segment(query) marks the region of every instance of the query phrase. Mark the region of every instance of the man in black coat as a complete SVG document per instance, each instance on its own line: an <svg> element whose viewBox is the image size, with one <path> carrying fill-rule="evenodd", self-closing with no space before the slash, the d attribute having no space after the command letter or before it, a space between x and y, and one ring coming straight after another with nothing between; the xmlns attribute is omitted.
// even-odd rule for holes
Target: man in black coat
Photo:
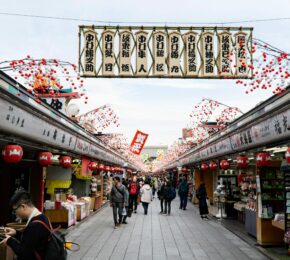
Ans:
<svg viewBox="0 0 290 260"><path fill-rule="evenodd" d="M42 213L33 205L30 194L25 191L18 192L11 198L10 203L14 212L19 218L27 220L26 226L21 237L21 233L12 228L5 228L5 233L7 237L4 242L10 247L17 256L17 260L25 260L44 259L46 246L48 242L50 233L42 224L34 221L40 221L44 222L48 227L50 225L49 221L46 216Z"/></svg>

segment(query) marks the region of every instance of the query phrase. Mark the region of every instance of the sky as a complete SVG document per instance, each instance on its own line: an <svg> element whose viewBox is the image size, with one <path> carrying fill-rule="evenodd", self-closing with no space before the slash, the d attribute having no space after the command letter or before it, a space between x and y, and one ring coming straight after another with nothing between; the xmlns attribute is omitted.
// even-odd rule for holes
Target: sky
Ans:
<svg viewBox="0 0 290 260"><path fill-rule="evenodd" d="M150 134L146 145L169 145L174 141L181 137L182 129L187 126L190 120L189 115L195 106L203 97L214 99L231 106L235 106L246 112L271 95L269 92L257 91L247 96L243 89L235 84L235 80L159 79L87 79L86 86L90 104L81 106L81 111L85 112L105 104L110 104L120 119L120 128L109 128L107 132L123 133L130 143L137 129ZM61 0L40 1L32 0L20 1L12 0L8 1L0 0L0 13L16 13L46 16L67 17L81 19L88 19L105 22L95 23L100 25L133 24L137 23L156 22L156 25L169 25L173 22L181 25L190 23L194 26L198 24L234 22L260 19L289 17L290 0L247 0L241 1L217 0L181 0L177 1L167 0L149 0L145 1L129 0L81 0ZM85 22L43 19L0 15L1 32L0 49L0 61L16 59L20 59L29 54L34 58L55 58L76 63L78 59L78 25L91 23ZM253 36L290 53L290 19L275 21L230 24L234 26L254 26Z"/></svg>

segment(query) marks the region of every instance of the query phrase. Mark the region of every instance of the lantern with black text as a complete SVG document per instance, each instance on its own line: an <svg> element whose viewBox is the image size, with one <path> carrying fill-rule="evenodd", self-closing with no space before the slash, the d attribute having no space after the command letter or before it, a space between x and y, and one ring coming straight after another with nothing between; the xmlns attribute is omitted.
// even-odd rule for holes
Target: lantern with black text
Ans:
<svg viewBox="0 0 290 260"><path fill-rule="evenodd" d="M23 150L21 146L13 144L9 145L7 145L3 148L2 153L3 158L5 162L10 163L17 163L21 161L23 154Z"/></svg>
<svg viewBox="0 0 290 260"><path fill-rule="evenodd" d="M40 152L38 155L38 160L39 164L43 166L47 166L51 164L52 162L52 153L50 152Z"/></svg>
<svg viewBox="0 0 290 260"><path fill-rule="evenodd" d="M286 152L285 155L286 160L289 165L290 163L290 147L289 147Z"/></svg>
<svg viewBox="0 0 290 260"><path fill-rule="evenodd" d="M238 156L237 159L237 167L239 168L243 168L241 169L247 168L249 164L249 160L248 157L244 156Z"/></svg>
<svg viewBox="0 0 290 260"><path fill-rule="evenodd" d="M271 159L272 161L270 153L266 152L260 152L262 153L258 153L256 157L256 163L257 167L267 167L271 166Z"/></svg>
<svg viewBox="0 0 290 260"><path fill-rule="evenodd" d="M70 156L61 156L60 159L60 165L64 168L69 168L71 165L72 160Z"/></svg>
<svg viewBox="0 0 290 260"><path fill-rule="evenodd" d="M217 163L212 161L209 163L209 169L212 170L216 170L217 168Z"/></svg>
<svg viewBox="0 0 290 260"><path fill-rule="evenodd" d="M226 170L228 170L230 166L229 161L227 160L222 160L220 163L220 165L221 169Z"/></svg>
<svg viewBox="0 0 290 260"><path fill-rule="evenodd" d="M90 162L88 166L89 170L94 171L98 169L98 164L95 162Z"/></svg>
<svg viewBox="0 0 290 260"><path fill-rule="evenodd" d="M103 171L105 169L105 165L101 163L99 163L98 166L98 170Z"/></svg>
<svg viewBox="0 0 290 260"><path fill-rule="evenodd" d="M201 164L201 170L204 171L208 170L209 168L207 164L206 163L202 163L204 164Z"/></svg>

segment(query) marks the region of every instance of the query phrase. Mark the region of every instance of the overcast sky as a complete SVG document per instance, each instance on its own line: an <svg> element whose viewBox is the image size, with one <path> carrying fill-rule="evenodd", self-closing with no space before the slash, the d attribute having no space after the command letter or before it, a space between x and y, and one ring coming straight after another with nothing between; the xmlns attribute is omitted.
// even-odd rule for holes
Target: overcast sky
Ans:
<svg viewBox="0 0 290 260"><path fill-rule="evenodd" d="M238 106L244 113L261 101L269 97L269 93L257 91L250 95L246 95L241 87L236 86L233 80L188 80L177 79L173 80L157 79L91 79L86 81L90 100L87 106L83 105L82 111L87 111L93 108L109 103L120 118L121 127L107 130L125 134L129 141L133 138L135 131L139 129L149 134L147 145L170 144L181 136L181 129L189 123L189 115L195 105L204 97L213 98L232 106ZM258 19L289 17L290 0L246 0L240 1L218 0L181 0L177 1L167 0L149 0L145 1L127 0L102 0L58 0L42 1L30 0L20 1L12 0L6 1L0 0L0 12L16 13L98 20L99 21L124 22L158 22L163 25L170 22L187 23L194 23L228 22ZM34 58L55 58L77 63L78 47L78 25L89 23L57 20L50 20L0 15L1 30L0 53L0 60L20 59L29 54ZM254 37L265 41L289 53L290 49L290 19L280 21L233 24L233 26L254 26Z"/></svg>

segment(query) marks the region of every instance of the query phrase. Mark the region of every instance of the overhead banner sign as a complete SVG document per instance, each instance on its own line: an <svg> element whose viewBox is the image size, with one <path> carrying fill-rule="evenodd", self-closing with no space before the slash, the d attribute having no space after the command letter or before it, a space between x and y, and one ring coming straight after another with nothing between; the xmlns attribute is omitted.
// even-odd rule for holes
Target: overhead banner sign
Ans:
<svg viewBox="0 0 290 260"><path fill-rule="evenodd" d="M204 78L208 79L213 78L253 78L252 63L252 27L168 27L120 26L79 26L79 72L83 77L150 78Z"/></svg>
<svg viewBox="0 0 290 260"><path fill-rule="evenodd" d="M138 130L137 131L133 139L130 147L130 151L135 154L138 155L140 154L143 148L148 137L148 134L142 132Z"/></svg>

